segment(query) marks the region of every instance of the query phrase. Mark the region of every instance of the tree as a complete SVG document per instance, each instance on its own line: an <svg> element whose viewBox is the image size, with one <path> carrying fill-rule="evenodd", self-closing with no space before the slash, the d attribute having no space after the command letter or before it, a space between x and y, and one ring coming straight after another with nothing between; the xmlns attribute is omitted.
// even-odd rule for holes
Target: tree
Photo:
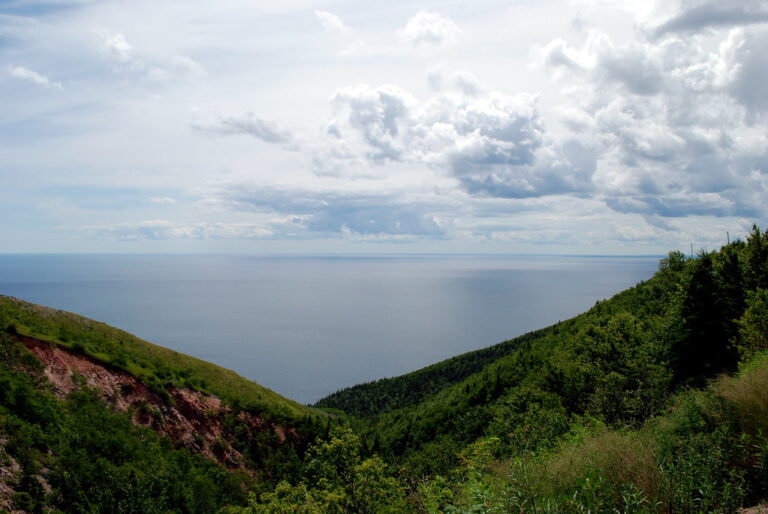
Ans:
<svg viewBox="0 0 768 514"><path fill-rule="evenodd" d="M703 253L694 262L690 275L683 289L680 309L681 331L673 345L671 358L674 372L674 381L678 384L702 385L706 380L721 372L734 370L737 362L737 355L735 349L731 343L732 325L734 321L727 318L728 309L714 271L713 254Z"/></svg>
<svg viewBox="0 0 768 514"><path fill-rule="evenodd" d="M259 500L252 496L248 507L243 512L248 514L293 512L308 513L372 513L401 512L404 505L404 492L398 481L388 473L386 464L377 456L362 460L360 453L361 439L347 427L334 426L327 440L310 448L307 454L307 461L304 481L294 486L282 481L272 493L265 493Z"/></svg>
<svg viewBox="0 0 768 514"><path fill-rule="evenodd" d="M740 342L738 348L740 361L745 362L749 360L756 354L761 351L768 350L768 290L761 289L750 293L747 299L747 307L743 315L738 322L740 338Z"/></svg>
<svg viewBox="0 0 768 514"><path fill-rule="evenodd" d="M764 233L755 225L753 225L752 231L747 237L747 242L744 251L745 255L744 260L746 285L749 290L764 289L768 288L768 233Z"/></svg>

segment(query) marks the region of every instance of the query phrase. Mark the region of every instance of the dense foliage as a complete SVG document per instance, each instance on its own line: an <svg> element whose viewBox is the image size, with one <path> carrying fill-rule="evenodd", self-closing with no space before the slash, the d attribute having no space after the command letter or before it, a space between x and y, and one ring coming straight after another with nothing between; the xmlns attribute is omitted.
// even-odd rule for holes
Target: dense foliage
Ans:
<svg viewBox="0 0 768 514"><path fill-rule="evenodd" d="M400 465L413 497L422 504L435 488L444 495L443 508L452 503L469 505L485 495L496 496L497 510L568 511L704 510L731 511L737 506L764 499L764 431L746 430L738 402L765 407L768 403L768 384L754 385L761 373L768 374L768 365L753 360L768 348L768 236L755 226L746 239L691 258L675 251L662 261L656 276L603 302L578 317L497 346L495 358L486 362L475 351L418 372L340 391L317 405L346 406L363 419L356 425L371 450ZM759 371L739 377L733 384L754 384L742 387L743 397L735 400L719 389L694 392L719 375L734 373L740 363L755 366ZM570 478L548 475L546 465L570 469ZM456 381L454 369L471 369L480 361L479 369ZM480 461L494 471L479 472L475 452L485 455ZM633 464L654 476L632 476ZM752 418L768 415L755 407ZM478 503L470 511L484 511Z"/></svg>
<svg viewBox="0 0 768 514"><path fill-rule="evenodd" d="M181 512L210 512L227 503L239 503L244 500L242 486L248 483L246 477L231 473L209 460L172 447L170 441L158 437L153 431L133 425L127 415L113 412L106 408L98 395L84 388L63 400L57 400L50 391L38 361L21 345L0 332L0 463L0 467L13 471L6 481L14 490L13 502L16 509L29 512L43 512L52 508L65 512L146 513L174 511Z"/></svg>
<svg viewBox="0 0 768 514"><path fill-rule="evenodd" d="M314 405L318 407L337 409L357 417L367 417L418 404L426 398L447 387L479 371L499 358L510 353L521 343L540 336L545 329L527 334L510 341L503 342L493 346L454 357L411 373L394 378L385 378L343 389L324 398Z"/></svg>
<svg viewBox="0 0 768 514"><path fill-rule="evenodd" d="M457 462L456 451L482 436L495 435L515 450L533 445L514 428L539 418L553 421L563 431L575 416L591 416L612 427L636 427L666 407L671 393L684 386L701 386L721 372L734 372L738 363L765 347L765 297L767 237L756 227L745 242L734 242L715 252L703 252L693 259L675 251L662 261L655 277L594 306L591 310L570 320L499 345L493 360L482 361L489 349L460 356L418 372L341 391L317 405L353 406L355 414L366 419L359 427L372 448L391 459L402 460L403 455L416 472L434 471L436 465L452 466ZM482 362L482 367L462 380L452 380L457 369L470 369ZM387 400L382 410L374 414L384 398L409 398L411 388L419 401ZM532 437L552 441L552 435L537 431ZM370 407L362 403L370 398ZM418 382L423 376L426 386Z"/></svg>

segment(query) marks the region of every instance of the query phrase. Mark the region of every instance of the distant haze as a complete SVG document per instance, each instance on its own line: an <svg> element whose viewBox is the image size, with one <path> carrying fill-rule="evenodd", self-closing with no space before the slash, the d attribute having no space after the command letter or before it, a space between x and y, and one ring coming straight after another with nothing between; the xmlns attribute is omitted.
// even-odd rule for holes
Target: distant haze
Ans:
<svg viewBox="0 0 768 514"><path fill-rule="evenodd" d="M598 301L651 276L657 267L656 257L404 256L340 258L269 258L226 256L7 256L0 256L0 293L74 312L117 326L152 342L219 364L293 399L308 403L345 386L404 373L464 352L484 347L578 314Z"/></svg>

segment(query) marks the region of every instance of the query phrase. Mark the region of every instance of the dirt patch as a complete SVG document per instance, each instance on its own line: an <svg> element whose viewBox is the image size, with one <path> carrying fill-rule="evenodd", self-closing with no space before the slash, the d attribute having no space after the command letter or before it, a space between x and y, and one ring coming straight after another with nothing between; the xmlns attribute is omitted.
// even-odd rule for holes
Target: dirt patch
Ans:
<svg viewBox="0 0 768 514"><path fill-rule="evenodd" d="M13 511L13 495L16 493L15 489L21 475L21 466L11 456L7 454L4 448L6 441L0 437L0 511Z"/></svg>
<svg viewBox="0 0 768 514"><path fill-rule="evenodd" d="M739 514L768 514L768 504L760 505L748 508L743 508L739 510Z"/></svg>
<svg viewBox="0 0 768 514"><path fill-rule="evenodd" d="M170 438L176 445L215 460L231 469L240 469L254 474L257 470L250 468L243 455L228 443L234 435L228 423L226 427L223 420L235 413L218 398L189 388L166 387L170 400L163 399L138 378L120 369L83 354L50 342L19 335L17 339L25 345L45 366L44 374L52 384L56 395L62 398L85 385L98 391L106 402L120 412L132 412L132 421L138 425L150 427L162 435ZM249 412L238 412L236 417L248 430L250 436L267 432L274 434L275 444L289 444L299 439L296 431L268 421Z"/></svg>

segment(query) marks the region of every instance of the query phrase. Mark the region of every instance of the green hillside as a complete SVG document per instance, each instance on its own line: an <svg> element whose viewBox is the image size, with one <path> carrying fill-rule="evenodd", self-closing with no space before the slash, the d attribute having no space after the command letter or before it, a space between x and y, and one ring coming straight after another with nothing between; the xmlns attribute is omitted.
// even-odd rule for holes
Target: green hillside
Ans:
<svg viewBox="0 0 768 514"><path fill-rule="evenodd" d="M542 329L490 347L453 357L441 362L399 377L387 378L346 388L330 395L316 402L315 406L342 410L354 417L367 417L418 404L426 398L447 387L458 382L479 371L496 360L510 353L527 341L541 337L548 329Z"/></svg>
<svg viewBox="0 0 768 514"><path fill-rule="evenodd" d="M229 370L215 365L142 340L128 333L105 324L78 315L33 304L12 297L0 296L0 330L10 331L56 343L82 352L126 371L138 377L157 391L162 393L166 384L190 388L217 396L232 406L254 410L273 421L288 421L307 416L326 416L321 412L285 398L270 390Z"/></svg>
<svg viewBox="0 0 768 514"><path fill-rule="evenodd" d="M416 510L435 512L567 512L706 511L725 512L766 499L764 487L768 447L761 428L768 413L768 388L758 384L768 368L762 353L768 348L768 237L756 228L745 239L692 258L673 251L652 278L597 304L580 316L490 348L459 356L410 374L352 387L321 400L316 405L342 409L355 416L363 454L378 453L399 469ZM745 370L735 379L723 378L708 386L717 376L736 373L740 366ZM644 475L632 466L651 466Z"/></svg>
<svg viewBox="0 0 768 514"><path fill-rule="evenodd" d="M749 350L740 336L741 318L765 286L768 277L766 236L756 229L745 242L734 242L717 252L703 253L692 259L676 251L662 261L656 276L597 304L583 315L489 348L459 356L407 375L355 386L320 400L316 405L341 409L364 420L361 431L376 442L376 449L390 455L405 455L436 442L435 449L462 447L480 436L509 432L508 420L529 415L518 411L538 405L553 417L593 416L613 426L637 426L666 407L670 393L684 386L701 386L721 372L734 372L739 359L749 358ZM455 462L455 455L444 460Z"/></svg>
<svg viewBox="0 0 768 514"><path fill-rule="evenodd" d="M5 508L17 512L86 512L132 512L136 513L183 512L211 512L223 505L245 503L244 487L254 487L254 482L247 476L228 472L212 461L182 450L175 450L168 439L162 439L151 430L133 425L128 415L107 409L97 393L86 388L57 400L43 374L43 367L26 349L7 334L0 332L0 512Z"/></svg>

